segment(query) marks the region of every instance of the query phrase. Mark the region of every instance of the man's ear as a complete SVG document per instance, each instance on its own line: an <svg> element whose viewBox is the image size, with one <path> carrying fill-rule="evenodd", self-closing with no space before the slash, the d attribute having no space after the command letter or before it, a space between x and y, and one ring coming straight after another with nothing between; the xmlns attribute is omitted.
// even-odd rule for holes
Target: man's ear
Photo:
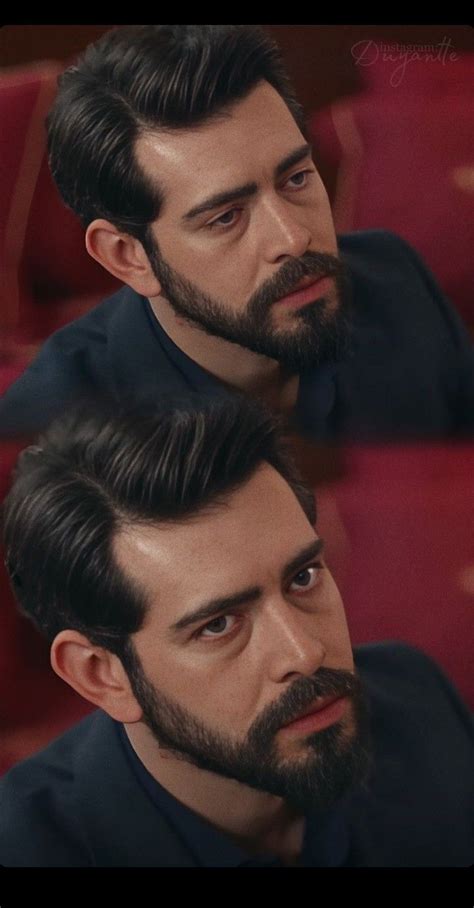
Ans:
<svg viewBox="0 0 474 908"><path fill-rule="evenodd" d="M106 712L113 718L122 722L132 723L142 720L142 711L135 698L127 675L119 658L108 650L93 644L82 634L71 629L59 632L53 642L50 655L52 668L60 677L83 697Z"/></svg>
<svg viewBox="0 0 474 908"><path fill-rule="evenodd" d="M140 241L129 234L121 232L111 223L104 219L96 219L87 227L85 241L88 253L95 259L107 270L124 283L132 287L138 293L147 297L158 296L161 292L161 286L154 274L145 251Z"/></svg>

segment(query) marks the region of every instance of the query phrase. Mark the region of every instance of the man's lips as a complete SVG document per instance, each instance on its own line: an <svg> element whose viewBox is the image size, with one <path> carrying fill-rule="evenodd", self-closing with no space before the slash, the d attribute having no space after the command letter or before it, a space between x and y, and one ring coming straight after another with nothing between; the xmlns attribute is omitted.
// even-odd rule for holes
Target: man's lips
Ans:
<svg viewBox="0 0 474 908"><path fill-rule="evenodd" d="M290 294L286 295L278 300L276 304L291 308L299 306L316 300L325 295L331 288L333 284L333 278L327 274L317 278L313 275L304 278L297 284L295 288Z"/></svg>
<svg viewBox="0 0 474 908"><path fill-rule="evenodd" d="M296 292L304 288L317 282L327 276L326 274L318 275L313 274L304 276L295 286L291 292L292 293Z"/></svg>
<svg viewBox="0 0 474 908"><path fill-rule="evenodd" d="M282 731L307 732L316 731L335 723L344 715L349 702L349 697L345 695L335 695L316 700L306 709L301 712L298 717L282 727Z"/></svg>

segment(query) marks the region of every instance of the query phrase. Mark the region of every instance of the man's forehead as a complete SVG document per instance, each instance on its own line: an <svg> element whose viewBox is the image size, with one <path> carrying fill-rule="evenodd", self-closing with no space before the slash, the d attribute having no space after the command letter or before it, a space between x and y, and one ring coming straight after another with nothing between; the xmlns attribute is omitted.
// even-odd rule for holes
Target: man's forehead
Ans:
<svg viewBox="0 0 474 908"><path fill-rule="evenodd" d="M171 521L152 521L124 524L114 542L124 552L131 552L132 548L137 557L152 558L165 564L183 551L190 552L209 551L209 539L215 543L210 547L211 557L213 550L228 548L232 551L237 547L245 549L251 536L255 536L261 545L269 543L269 549L273 548L272 538L276 533L262 535L262 527L275 530L276 526L281 528L280 538L283 546L287 545L286 538L291 539L293 529L306 528L308 520L292 489L282 475L269 464L263 463L249 479L227 496L182 519ZM251 548L256 547L253 541Z"/></svg>
<svg viewBox="0 0 474 908"><path fill-rule="evenodd" d="M297 551L317 538L298 502L285 480L272 467L264 467L245 486L235 492L227 503L184 522L130 526L121 531L114 541L115 555L122 570L146 592L148 599L161 603L178 598L182 603L187 597L223 595L240 586L245 575L249 582L265 582L265 577L272 578L278 576L283 566Z"/></svg>
<svg viewBox="0 0 474 908"><path fill-rule="evenodd" d="M138 163L149 178L157 180L167 199L185 197L192 200L196 194L207 193L210 187L224 190L245 175L248 167L248 176L254 178L253 167L260 168L264 166L271 173L281 160L301 145L303 137L284 101L270 85L261 82L248 96L237 102L221 116L196 126L184 129L151 130L142 134L136 143L135 152Z"/></svg>

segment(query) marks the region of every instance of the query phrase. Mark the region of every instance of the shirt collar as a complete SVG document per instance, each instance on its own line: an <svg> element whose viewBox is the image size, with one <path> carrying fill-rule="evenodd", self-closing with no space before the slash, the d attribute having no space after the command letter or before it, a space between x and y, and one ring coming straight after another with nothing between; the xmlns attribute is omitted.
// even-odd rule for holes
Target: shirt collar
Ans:
<svg viewBox="0 0 474 908"><path fill-rule="evenodd" d="M273 855L251 855L241 848L222 832L179 801L154 779L137 756L121 723L115 722L116 729L132 770L158 810L164 813L185 845L194 855L197 865L203 867L240 867L247 866L282 867L283 863ZM345 808L342 804L323 815L309 815L306 819L304 842L299 866L314 867L342 867L349 852L349 835L345 815Z"/></svg>
<svg viewBox="0 0 474 908"><path fill-rule="evenodd" d="M156 316L148 299L143 298L146 315L152 331L169 358L187 384L192 389L217 394L224 388L223 384L216 378L197 363L180 348L174 342L164 329Z"/></svg>

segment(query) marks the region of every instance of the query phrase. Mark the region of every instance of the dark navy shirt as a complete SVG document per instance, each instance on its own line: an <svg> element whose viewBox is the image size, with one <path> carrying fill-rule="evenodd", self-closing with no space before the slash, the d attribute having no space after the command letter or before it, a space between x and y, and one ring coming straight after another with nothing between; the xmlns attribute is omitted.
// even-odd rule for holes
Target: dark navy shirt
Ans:
<svg viewBox="0 0 474 908"><path fill-rule="evenodd" d="M295 427L304 426L313 439L327 435L329 431L327 424L330 419L335 405L336 389L337 364L331 363L311 370L308 376L300 376L297 400L293 420ZM148 300L141 298L151 334L155 337L160 348L165 351L167 358L171 361L189 389L214 396L226 391L225 386L179 348L167 334L156 317Z"/></svg>
<svg viewBox="0 0 474 908"><path fill-rule="evenodd" d="M459 317L415 252L400 239L384 231L368 231L339 237L340 254L348 269L352 300L352 340L347 354L338 362L312 368L300 376L298 397L292 421L300 433L317 441L383 441L474 437L474 358L471 340ZM177 347L160 326L147 299L126 287L79 319L50 336L26 372L11 386L0 402L0 437L39 431L77 402L105 398L118 406L149 404L163 397L193 390L215 396L228 388Z"/></svg>
<svg viewBox="0 0 474 908"><path fill-rule="evenodd" d="M118 735L134 774L160 812L165 814L186 847L192 852L197 865L203 867L284 867L283 861L271 854L255 856L247 853L222 832L179 801L157 782L138 758L121 723L115 722ZM324 817L310 815L306 817L304 841L298 867L345 867L349 851L349 835L345 817L345 804L341 805Z"/></svg>
<svg viewBox="0 0 474 908"><path fill-rule="evenodd" d="M467 330L416 253L401 239L384 231L371 230L339 237L339 251L348 271L352 300L352 342L346 356L340 361L317 366L300 376L298 398L292 420L301 434L317 441L386 441L474 436L474 353ZM24 374L11 386L0 402L0 436L35 433L79 401L107 398L114 406L146 404L191 390L212 395L229 392L226 386L178 348L159 325L147 300L127 286L79 319L52 335Z"/></svg>

